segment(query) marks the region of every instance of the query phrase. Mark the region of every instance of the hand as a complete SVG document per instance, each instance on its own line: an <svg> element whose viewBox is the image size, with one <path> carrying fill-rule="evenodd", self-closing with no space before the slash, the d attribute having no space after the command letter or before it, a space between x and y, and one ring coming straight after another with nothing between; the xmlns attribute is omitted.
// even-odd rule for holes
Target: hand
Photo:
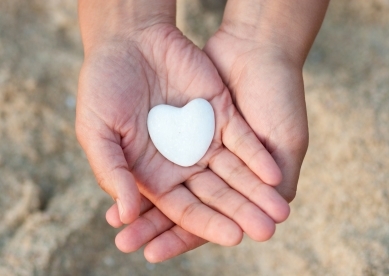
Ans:
<svg viewBox="0 0 389 276"><path fill-rule="evenodd" d="M308 145L308 131L302 72L302 63L297 63L290 59L279 50L276 45L266 46L266 42L260 42L237 35L227 27L220 29L208 42L204 50L216 66L224 82L230 90L236 106L246 121L255 132L257 136L273 157L282 171L283 180L276 188L283 197L289 202L295 197L300 170Z"/></svg>
<svg viewBox="0 0 389 276"><path fill-rule="evenodd" d="M258 137L271 153L283 172L283 181L276 188L284 198L290 201L295 197L300 168L308 145L308 133L303 84L301 69L288 60L273 54L273 49L260 49L257 43L238 38L221 30L209 40L204 50L209 56L217 67L224 81L228 85L237 107L254 131ZM146 249L145 254L152 252L157 259L163 260L194 248L204 243L204 240L186 236L169 234L167 231L164 235L170 235L170 243L165 242L165 236L156 237L166 228L160 229L155 221L168 223L165 217L158 210L154 210L147 215L151 219L146 219L142 217L120 234L118 238L125 239L129 247L136 249L153 238ZM107 212L107 220L113 225L119 226L116 222L115 205ZM158 229L145 239L139 238L139 232L145 229ZM167 250L160 250L163 244ZM146 226L151 223L154 227ZM167 228L173 226L169 223ZM176 227L171 230L176 232Z"/></svg>
<svg viewBox="0 0 389 276"><path fill-rule="evenodd" d="M236 106L242 115L261 141L272 155L282 171L283 179L277 189L288 202L295 198L300 170L308 145L308 128L304 95L302 68L309 51L323 21L330 0L315 2L304 0L293 2L283 0L277 1L251 0L246 1L234 0L229 0L226 6L221 26L219 30L208 42L204 49L217 68L224 82L230 90Z"/></svg>
<svg viewBox="0 0 389 276"><path fill-rule="evenodd" d="M233 245L239 243L242 237L242 230L255 240L266 240L274 233L275 223L285 220L289 213L289 206L269 184L274 185L280 181L281 175L274 161L235 109L229 93L209 59L171 24L155 24L130 37L108 40L98 46L88 47L80 78L76 126L78 138L86 153L100 186L115 199L119 206L121 223L131 223L139 216L141 202L138 190L160 210L152 209L136 221L149 219L149 225L158 224L153 235L167 231L154 244L170 244L180 238L193 247L204 241L192 235L223 245ZM200 97L208 100L214 108L216 123L215 137L205 157L193 167L185 168L172 164L159 154L148 137L146 123L148 111L157 104L184 105L191 100ZM116 244L124 251L131 251L125 240L120 240L120 235ZM161 259L158 255L154 260ZM171 221L178 225L174 227Z"/></svg>
<svg viewBox="0 0 389 276"><path fill-rule="evenodd" d="M196 248L208 242L207 241L182 229L180 226L176 225L148 200L142 196L142 200L140 217L132 223L124 228L116 237L116 244L121 251L127 253L136 251L144 245L147 244L144 250L144 255L148 261L152 263L164 261L191 250ZM120 219L116 202L106 213L106 219L111 226L117 228L124 226Z"/></svg>

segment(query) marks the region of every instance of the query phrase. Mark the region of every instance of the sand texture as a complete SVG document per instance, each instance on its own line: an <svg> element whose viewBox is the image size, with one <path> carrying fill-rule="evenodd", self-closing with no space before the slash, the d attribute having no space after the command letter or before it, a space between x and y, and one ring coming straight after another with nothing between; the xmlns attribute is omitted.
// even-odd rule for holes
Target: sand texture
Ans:
<svg viewBox="0 0 389 276"><path fill-rule="evenodd" d="M238 275L389 275L389 0L335 0L331 3L326 20L307 61L304 72L310 131L310 145L302 170L297 198L292 204L292 213L288 221L278 226L274 239L265 243L256 243L246 239L236 248L224 248L210 244L161 264L150 264L145 261L142 251L131 254L122 254L114 245L115 231L105 221L105 211L113 201L97 185L84 155L75 138L74 123L78 74L83 56L77 21L76 1L64 0L1 0L0 5L0 242L0 276L28 275ZM178 22L181 29L200 47L215 30L221 19L224 1L208 1L180 0Z"/></svg>

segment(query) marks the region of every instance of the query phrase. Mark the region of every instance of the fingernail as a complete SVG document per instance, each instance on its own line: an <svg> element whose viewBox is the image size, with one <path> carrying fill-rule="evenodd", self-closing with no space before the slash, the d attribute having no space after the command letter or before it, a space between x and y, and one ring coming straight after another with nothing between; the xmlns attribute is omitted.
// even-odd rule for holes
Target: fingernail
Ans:
<svg viewBox="0 0 389 276"><path fill-rule="evenodd" d="M123 211L123 206L120 200L118 199L116 199L116 202L118 207L120 219L121 221L123 220L122 217L124 210Z"/></svg>

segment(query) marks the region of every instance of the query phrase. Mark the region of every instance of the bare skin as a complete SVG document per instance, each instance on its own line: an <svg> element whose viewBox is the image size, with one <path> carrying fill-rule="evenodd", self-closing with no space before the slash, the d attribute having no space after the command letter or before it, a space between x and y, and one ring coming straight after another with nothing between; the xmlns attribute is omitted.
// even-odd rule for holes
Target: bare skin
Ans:
<svg viewBox="0 0 389 276"><path fill-rule="evenodd" d="M280 167L283 177L281 184L276 188L287 201L291 201L295 196L299 172L308 144L308 134L302 74L302 68L307 54L323 20L328 1L323 1L319 4L304 0L298 1L292 5L287 1L271 1L259 0L245 1L229 0L221 28L209 41L204 50L212 61L232 96L232 102ZM142 197L141 216L119 233L116 240L118 248L126 252L135 251L146 243L145 256L151 262L163 261L204 244L209 239L198 235L189 229L176 224L161 208L153 206L154 201ZM243 185L231 183L251 182L253 172L263 180L267 179L260 172L245 170L245 174L235 175L237 180L224 176L223 169L232 170L225 162L223 166L217 163L208 167L226 183L252 202L277 223L286 219L289 210L282 205L271 186L256 182L258 189L268 191L254 194L239 190ZM230 218L228 210L210 203L209 198L211 185L204 185L209 181L201 179L200 184L191 185L190 181L185 183L186 187L203 202ZM232 219L255 240L264 240L269 238L262 229L250 229L242 220ZM123 226L116 203L107 211L107 221L114 227ZM271 202L277 202L272 208L279 211L272 213L262 204L267 205ZM249 217L246 212L238 217ZM233 201L229 198L222 205ZM268 184L278 183L267 180ZM277 212L284 215L276 217ZM244 157L237 155L244 161ZM150 195L144 194L150 199Z"/></svg>
<svg viewBox="0 0 389 276"><path fill-rule="evenodd" d="M273 187L281 181L281 173L276 163L234 106L229 92L209 58L182 35L168 17L151 24L141 24L140 29L132 29L129 33L110 36L104 33L100 36L92 34L89 26L96 24L95 15L87 14L93 22L84 18L80 19L85 51L85 59L80 76L76 124L77 136L86 154L100 186L115 199L119 208L117 212L120 222L128 224L137 219L141 209L141 194L151 202L158 210L153 209L148 212L163 213L169 223L158 225L168 231L173 222L182 233L227 246L236 245L242 240L243 231L255 240L261 241L269 239L275 231L275 223L284 221L289 213L289 206ZM204 98L210 102L215 111L216 127L215 135L207 154L194 166L187 168L180 167L167 160L156 150L148 136L146 122L148 112L154 105L163 104L182 106L195 98ZM118 236L117 246L124 251L129 251L126 244ZM80 2L83 16L83 5L87 2ZM103 25L98 30L103 30L107 27ZM116 25L112 23L108 28Z"/></svg>

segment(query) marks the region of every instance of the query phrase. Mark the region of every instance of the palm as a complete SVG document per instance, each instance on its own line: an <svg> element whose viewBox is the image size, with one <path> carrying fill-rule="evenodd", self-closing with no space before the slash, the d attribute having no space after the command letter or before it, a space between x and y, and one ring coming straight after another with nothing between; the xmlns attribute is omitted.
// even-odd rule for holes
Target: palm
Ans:
<svg viewBox="0 0 389 276"><path fill-rule="evenodd" d="M129 205L133 205L133 213L127 216L127 222L131 222L138 214L139 199L135 190L136 186L129 185L131 179L135 179L139 191L145 196L172 221L191 233L211 241L226 245L236 244L241 238L241 228L257 240L267 239L274 231L274 221L284 220L288 213L287 207L271 187L263 184L259 178L271 184L276 184L279 176L272 160L234 108L229 93L211 62L204 54L187 40L176 28L169 26L159 26L146 30L138 41L111 44L109 48L99 49L96 54L86 58L81 75L77 112L77 130L79 139L85 150L101 187L114 197L121 195ZM205 157L196 165L189 168L180 167L171 163L159 154L151 142L147 133L146 122L148 111L154 106L162 103L181 107L194 98L204 98L210 102L215 111L216 127L215 135L210 148ZM166 230L173 226L167 223ZM249 183L241 186L243 180ZM260 189L261 193L252 193Z"/></svg>
<svg viewBox="0 0 389 276"><path fill-rule="evenodd" d="M87 87L80 96L80 102L85 98L85 103L81 103L84 109L87 108L112 134L112 141L120 146L124 153L127 165L134 174L143 192L151 196L151 191L161 188L168 190L204 169L208 164L208 160L215 150L220 149L221 143L221 135L216 135L211 147L211 151L200 164L189 168L183 168L173 164L161 156L157 151L149 138L146 126L147 115L150 109L159 104L167 104L177 106L183 106L192 99L202 97L211 100L217 114L219 128L228 115L226 107L229 103L221 81L209 65L209 61L202 55L178 33L170 33L167 41L161 42L158 36L153 43L159 47L157 54L146 52L154 50L152 45L148 50L145 46L140 49L134 43L127 45L124 49L120 44L117 48L108 51L108 55L99 55L99 60L92 60L93 68L89 68L87 63L84 67L83 83ZM87 93L93 93L93 97ZM175 36L180 36L177 40ZM216 133L221 133L219 129Z"/></svg>
<svg viewBox="0 0 389 276"><path fill-rule="evenodd" d="M209 41L205 48L206 52L215 64L224 81L230 90L236 106L242 115L261 141L272 155L281 169L283 176L283 181L277 188L281 195L290 202L294 198L300 169L307 147L308 133L302 72L287 60L280 59L277 55L270 53L275 49L265 49L253 41L237 38L220 29Z"/></svg>

